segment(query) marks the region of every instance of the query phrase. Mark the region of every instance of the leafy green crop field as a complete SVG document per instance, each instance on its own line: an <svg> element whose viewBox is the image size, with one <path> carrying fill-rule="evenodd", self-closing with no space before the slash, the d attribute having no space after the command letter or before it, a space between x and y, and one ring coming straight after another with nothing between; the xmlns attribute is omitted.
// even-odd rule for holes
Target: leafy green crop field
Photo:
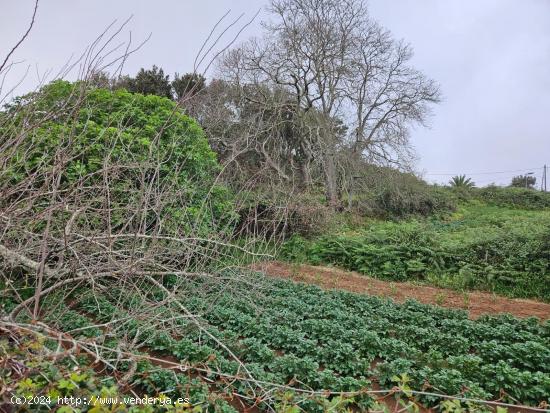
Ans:
<svg viewBox="0 0 550 413"><path fill-rule="evenodd" d="M461 290L476 289L491 291L512 297L531 298L550 301L550 209L528 210L487 205L479 202L469 202L449 217L426 220L410 220L398 222L378 221L367 222L361 229L343 230L314 239L293 238L285 244L281 253L287 259L315 264L332 264L378 278L400 281L418 281Z"/></svg>
<svg viewBox="0 0 550 413"><path fill-rule="evenodd" d="M202 317L209 332L220 339L241 360L256 380L273 387L280 411L301 411L283 409L281 403L291 404L307 412L326 412L327 398L301 395L300 389L310 391L359 392L376 384L383 388L391 388L401 382L415 390L537 406L543 402L550 403L550 322L540 323L538 319L517 319L510 316L486 317L473 321L463 311L446 309L410 302L399 304L381 298L338 291L325 291L318 288L269 278L257 273L246 274L247 283L229 281L224 284L195 280L213 301L198 297L181 300L185 307ZM105 330L103 346L118 349L122 341L140 343L144 350L201 367L214 385L227 392L228 384L222 381L224 374L245 376L238 363L211 338L173 308L159 308L159 318L176 325L175 334L168 333L141 321L134 315L142 303L135 297L123 297L122 291L110 290L105 296L79 295L73 309L67 311L57 327L83 339L99 335L99 330L84 328L92 321L106 323L117 319L124 337ZM219 411L205 402L207 388L198 378L191 382L187 373L178 373L153 366L149 361L139 363L131 382L149 394L162 393L172 398L189 396L193 404L207 411ZM254 385L244 379L231 382L231 388L253 400ZM374 406L374 398L364 393L345 400L362 409ZM419 396L418 401L427 406L439 405L442 400L433 396ZM165 298L163 293L152 288L151 297L159 302ZM290 389L283 390L276 385L288 385ZM266 409L266 402L260 402L260 409ZM223 411L232 411L228 404ZM247 297L259 297L254 302Z"/></svg>

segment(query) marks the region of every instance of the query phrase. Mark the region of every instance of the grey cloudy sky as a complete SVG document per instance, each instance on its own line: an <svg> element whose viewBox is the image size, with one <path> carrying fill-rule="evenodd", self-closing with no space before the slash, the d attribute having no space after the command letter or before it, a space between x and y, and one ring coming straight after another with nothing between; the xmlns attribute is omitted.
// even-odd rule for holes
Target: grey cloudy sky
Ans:
<svg viewBox="0 0 550 413"><path fill-rule="evenodd" d="M445 100L436 107L428 129L416 128L410 133L419 156L417 167L429 181L448 181L450 174L468 173L480 186L492 182L507 183L514 174L533 171L540 181L542 166L550 163L550 0L369 0L370 14L397 37L410 42L415 50L414 65L440 83ZM35 26L28 39L17 52L15 59L23 62L6 78L6 85L14 84L29 65L31 70L18 90L23 93L37 83L37 73L61 67L72 54L77 54L114 19L124 20L133 15L128 27L136 43L151 33L153 37L127 62L126 71L134 74L139 68L157 64L170 73L191 71L196 53L218 18L231 8L230 19L244 13L243 22L266 4L264 0L157 0L153 1L135 0L41 0ZM33 0L0 0L0 54L2 58L24 30L32 10ZM261 16L241 36L241 40L258 33Z"/></svg>

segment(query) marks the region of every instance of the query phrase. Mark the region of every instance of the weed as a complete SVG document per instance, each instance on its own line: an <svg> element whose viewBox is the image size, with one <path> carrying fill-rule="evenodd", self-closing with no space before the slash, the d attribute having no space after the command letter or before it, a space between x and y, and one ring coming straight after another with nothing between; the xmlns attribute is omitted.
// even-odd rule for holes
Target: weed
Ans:
<svg viewBox="0 0 550 413"><path fill-rule="evenodd" d="M463 292L463 305L465 309L469 308L470 302L470 297L469 293L465 292Z"/></svg>
<svg viewBox="0 0 550 413"><path fill-rule="evenodd" d="M435 301L438 306L443 306L443 304L445 304L447 297L448 296L444 293L440 292L436 294Z"/></svg>

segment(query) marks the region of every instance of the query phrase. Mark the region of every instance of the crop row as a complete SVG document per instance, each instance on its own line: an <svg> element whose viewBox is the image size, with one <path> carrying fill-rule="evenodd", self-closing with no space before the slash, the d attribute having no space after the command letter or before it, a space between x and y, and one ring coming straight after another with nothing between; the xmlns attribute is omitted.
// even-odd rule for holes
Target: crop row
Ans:
<svg viewBox="0 0 550 413"><path fill-rule="evenodd" d="M443 309L412 302L396 304L388 300L345 292L327 292L314 287L295 284L287 281L268 279L258 274L250 274L250 278L259 288L252 292L239 285L221 286L217 292L209 285L210 293L218 298L214 301L207 301L202 298L189 298L184 302L187 308L201 315L209 332L224 342L244 363L257 380L319 390L354 391L370 387L374 381L387 388L393 387L393 376L407 374L413 388L451 395L462 395L486 399L497 399L503 394L503 400L534 405L550 401L550 323L541 324L537 319L520 320L510 316L486 317L473 321L463 311ZM136 320L127 324L124 330L126 335L140 334L139 340L155 351L226 374L238 374L240 366L213 340L184 318L177 321L176 335L154 329L148 330ZM103 300L90 299L81 303L84 310L106 321L115 318L124 318L121 308ZM251 391L246 381L236 382L237 390L245 394ZM440 401L426 396L422 401L432 406ZM373 400L365 397L355 401L367 405ZM172 373L162 373L166 381ZM151 383L159 389L162 383ZM307 411L316 411L311 405Z"/></svg>

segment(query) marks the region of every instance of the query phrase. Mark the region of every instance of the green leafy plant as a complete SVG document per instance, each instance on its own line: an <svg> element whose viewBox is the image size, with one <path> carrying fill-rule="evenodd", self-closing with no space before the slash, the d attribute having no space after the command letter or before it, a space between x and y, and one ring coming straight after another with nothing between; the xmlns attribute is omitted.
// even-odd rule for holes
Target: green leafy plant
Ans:
<svg viewBox="0 0 550 413"><path fill-rule="evenodd" d="M467 189L472 188L476 185L475 184L471 179L472 178L468 178L464 175L459 175L452 177L452 178L449 182L450 186L454 188L462 188Z"/></svg>
<svg viewBox="0 0 550 413"><path fill-rule="evenodd" d="M64 166L59 191L79 181L83 185L95 185L103 179L102 169L107 158L117 172L112 174L110 201L113 209L111 226L116 228L132 219L130 215L125 215L123 206L138 201L143 184L152 183L154 179L180 189L181 194L170 202L166 199L163 224L167 230L178 226L205 232L222 229L236 219L228 189L214 182L220 166L199 124L178 110L175 103L169 99L153 95L146 96L121 90L85 89L83 84L56 80L38 91L17 99L7 107L6 113L14 118L11 124L40 120L41 113L56 110L56 115L43 120L17 148L3 172L3 178L16 185L30 175L47 173L56 161L53 156L60 145L70 145L72 155ZM148 216L148 227L156 225L154 216ZM202 205L207 195L210 203L207 209ZM77 104L82 98L86 104ZM0 133L11 133L0 129Z"/></svg>
<svg viewBox="0 0 550 413"><path fill-rule="evenodd" d="M417 280L460 290L481 289L516 297L526 297L550 300L550 212L519 210L480 204L472 202L450 217L425 221L412 220L399 222L388 222L376 221L352 233L332 234L309 240L297 237L292 238L282 247L281 254L283 258L297 262L304 261L313 264L331 264L379 278L400 281Z"/></svg>

